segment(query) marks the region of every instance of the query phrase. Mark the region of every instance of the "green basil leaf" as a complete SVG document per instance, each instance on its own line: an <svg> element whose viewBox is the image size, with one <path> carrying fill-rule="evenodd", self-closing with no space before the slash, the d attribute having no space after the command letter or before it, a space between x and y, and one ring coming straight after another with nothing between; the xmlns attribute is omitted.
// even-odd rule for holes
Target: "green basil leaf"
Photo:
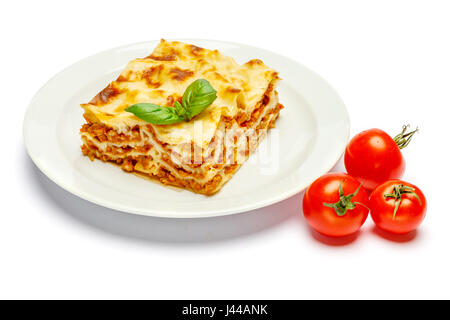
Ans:
<svg viewBox="0 0 450 320"><path fill-rule="evenodd" d="M202 111L207 107L212 104L217 97L217 93L216 91L207 80L202 79L198 79L188 86L183 95L182 100L182 105L186 111L188 119L191 119Z"/></svg>
<svg viewBox="0 0 450 320"><path fill-rule="evenodd" d="M182 117L187 121L189 120L186 113L187 113L185 108L177 101L175 101L174 106L177 114Z"/></svg>
<svg viewBox="0 0 450 320"><path fill-rule="evenodd" d="M140 103L130 106L124 110L132 113L139 118L145 121L153 124L162 125L173 124L181 122L184 120L184 117L178 114L176 109L171 107L167 107L159 106L155 104L147 103Z"/></svg>
<svg viewBox="0 0 450 320"><path fill-rule="evenodd" d="M175 101L174 107L161 106L150 103L142 103L134 104L124 110L132 113L139 118L150 123L160 125L165 125L178 123L184 120L189 121L207 107L212 104L217 97L217 93L216 91L207 80L199 79L189 85L186 89L182 98L182 103Z"/></svg>

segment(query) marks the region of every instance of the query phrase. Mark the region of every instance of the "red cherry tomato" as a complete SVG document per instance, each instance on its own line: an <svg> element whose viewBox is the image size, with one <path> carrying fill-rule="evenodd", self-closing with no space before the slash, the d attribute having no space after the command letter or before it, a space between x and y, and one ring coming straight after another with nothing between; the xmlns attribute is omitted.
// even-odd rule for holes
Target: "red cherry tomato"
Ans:
<svg viewBox="0 0 450 320"><path fill-rule="evenodd" d="M416 229L421 223L425 217L427 206L426 198L419 188L409 183L399 180L390 180L378 186L373 192L370 197L370 202L371 216L375 224L380 228L391 233L402 234L410 232Z"/></svg>
<svg viewBox="0 0 450 320"><path fill-rule="evenodd" d="M315 230L324 235L334 237L344 236L352 234L359 230L367 218L368 214L368 196L366 191L356 179L344 173L329 173L319 178L310 185L306 191L303 200L303 213L309 225Z"/></svg>
<svg viewBox="0 0 450 320"><path fill-rule="evenodd" d="M404 126L402 133L393 138L383 131L379 129L372 129L364 131L356 135L348 144L345 152L344 161L348 173L359 180L367 190L373 190L380 184L388 180L402 177L405 170L405 162L400 150L408 145L413 135L417 130L407 133L407 126Z"/></svg>

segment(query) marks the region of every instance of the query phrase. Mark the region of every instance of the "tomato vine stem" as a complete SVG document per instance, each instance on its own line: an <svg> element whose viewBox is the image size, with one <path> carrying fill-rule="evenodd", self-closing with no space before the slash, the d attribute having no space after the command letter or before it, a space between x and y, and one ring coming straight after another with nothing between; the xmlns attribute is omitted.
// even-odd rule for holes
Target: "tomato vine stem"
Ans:
<svg viewBox="0 0 450 320"><path fill-rule="evenodd" d="M418 126L415 130L408 132L406 132L409 127L409 125L403 125L402 130L402 132L394 137L393 139L396 143L400 149L402 149L406 147L410 142L414 134L418 132L419 131Z"/></svg>
<svg viewBox="0 0 450 320"><path fill-rule="evenodd" d="M402 200L402 195L405 194L411 194L418 199L418 200L421 205L421 201L419 197L415 192L415 189L411 187L403 185L404 184L400 184L395 186L394 187L392 193L384 194L385 199L386 198L391 198L395 199L395 206L393 215L392 220L394 220L399 207L403 199Z"/></svg>
<svg viewBox="0 0 450 320"><path fill-rule="evenodd" d="M346 214L347 210L351 210L355 208L357 203L358 204L359 204L367 208L368 207L359 202L352 202L353 197L356 196L360 189L362 185L361 183L358 188L352 193L346 196L344 195L343 188L343 184L341 181L339 188L339 201L335 203L328 203L324 202L323 205L327 207L333 208L338 216L342 216Z"/></svg>

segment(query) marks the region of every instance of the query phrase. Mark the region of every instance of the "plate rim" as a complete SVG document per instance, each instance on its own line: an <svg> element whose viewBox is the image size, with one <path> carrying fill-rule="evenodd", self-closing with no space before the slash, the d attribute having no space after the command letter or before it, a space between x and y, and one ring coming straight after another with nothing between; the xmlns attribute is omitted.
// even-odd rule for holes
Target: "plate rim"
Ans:
<svg viewBox="0 0 450 320"><path fill-rule="evenodd" d="M29 118L30 111L34 102L41 92L53 79L79 63L95 56L107 53L107 52L120 50L129 47L142 45L160 41L158 40L147 40L123 45L97 52L80 59L62 69L47 80L36 92L28 104L23 119L22 132L24 144L28 155L36 166L45 176L59 187L72 194L82 199L103 207L116 211L146 216L164 218L184 219L197 218L206 218L236 214L258 209L280 202L293 196L301 192L309 186L314 180L313 179L300 183L295 187L279 193L271 198L235 208L229 209L220 209L212 210L207 214L204 212L197 214L191 213L182 215L179 211L166 210L162 212L149 210L143 211L132 207L126 206L110 201L100 201L95 197L86 192L84 193L70 186L56 176L50 173L31 151L29 143L27 139L26 129ZM346 107L342 99L335 89L319 74L293 59L268 49L242 43L212 39L190 38L177 38L175 39L165 39L168 41L178 41L195 43L196 41L209 42L217 42L230 45L236 45L263 51L281 57L291 63L299 65L319 78L335 96L339 101L344 111L342 115L345 120L345 142L339 147L340 151L332 162L323 174L327 173L338 163L344 152L350 136L350 118Z"/></svg>

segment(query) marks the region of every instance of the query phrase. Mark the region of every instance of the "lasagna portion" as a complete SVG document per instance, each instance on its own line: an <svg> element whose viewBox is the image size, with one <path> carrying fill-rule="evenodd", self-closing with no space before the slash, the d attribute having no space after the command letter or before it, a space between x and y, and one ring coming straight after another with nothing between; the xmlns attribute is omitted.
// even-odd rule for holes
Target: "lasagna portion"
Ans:
<svg viewBox="0 0 450 320"><path fill-rule="evenodd" d="M283 106L278 103L278 95L275 88L279 79L276 71L266 66L261 60L254 59L240 66L233 58L222 55L219 51L205 49L189 44L162 40L149 56L131 61L118 77L99 93L88 103L82 105L86 122L81 128L82 152L92 160L96 158L120 165L124 171L138 173L158 180L163 184L176 186L207 195L211 195L218 191L233 175L257 147L260 140L274 124ZM173 108L176 101L180 102L187 85L198 79L206 79L218 93L214 102L191 120L169 125L155 125L140 119L124 109L134 104L141 103L149 103Z"/></svg>

